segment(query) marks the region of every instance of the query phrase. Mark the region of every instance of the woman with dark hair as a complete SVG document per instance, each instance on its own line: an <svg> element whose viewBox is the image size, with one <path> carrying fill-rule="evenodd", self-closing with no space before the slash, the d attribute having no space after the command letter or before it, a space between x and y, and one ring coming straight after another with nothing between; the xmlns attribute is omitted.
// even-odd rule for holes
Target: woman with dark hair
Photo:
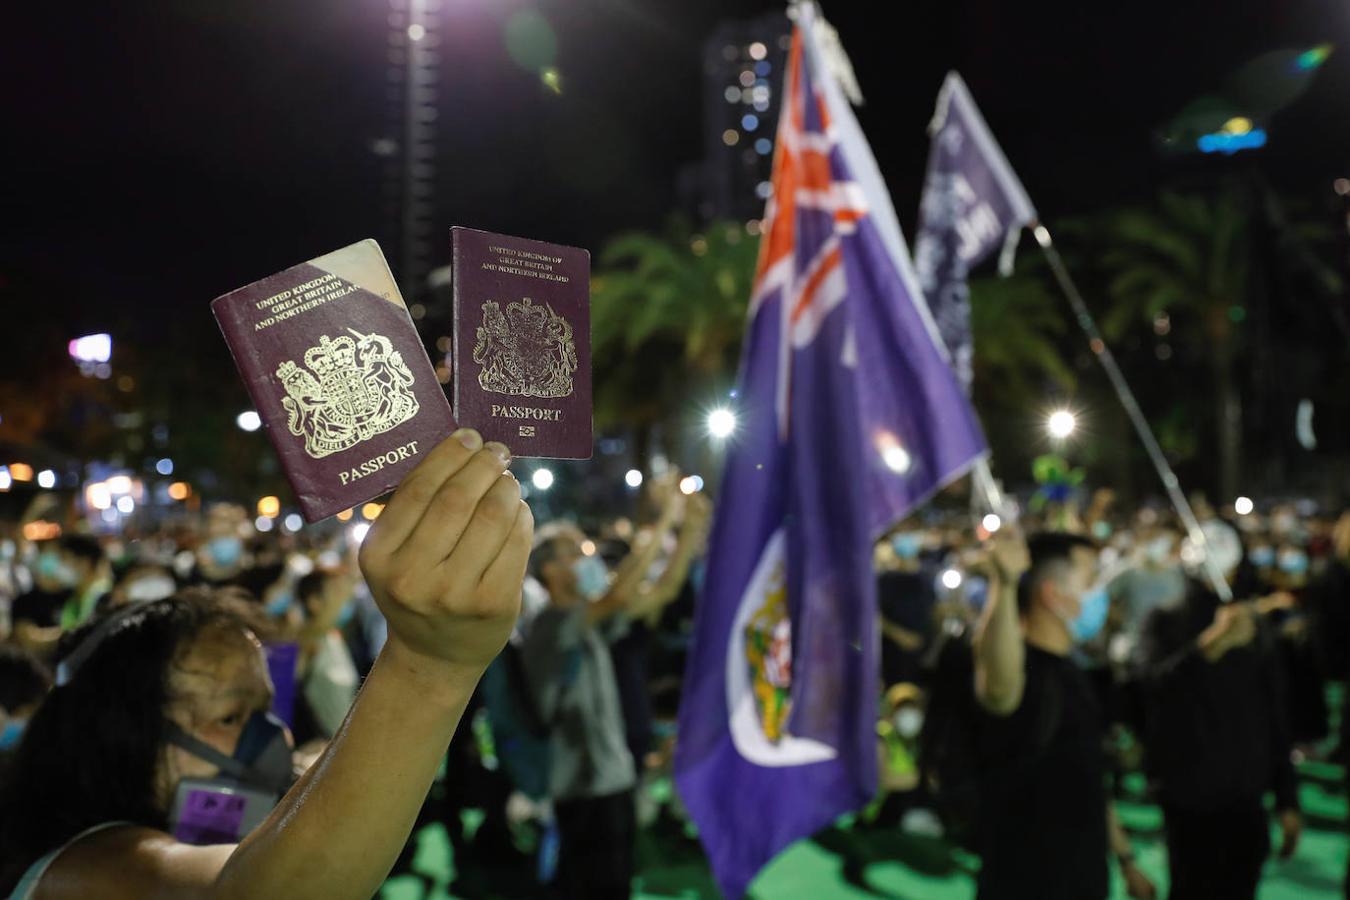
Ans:
<svg viewBox="0 0 1350 900"><path fill-rule="evenodd" d="M71 638L56 687L31 720L0 794L0 890L19 898L120 897L368 897L376 892L403 846L476 682L508 637L517 614L534 522L507 467L510 452L463 429L436 447L405 480L363 542L359 561L375 598L389 622L389 639L341 729L319 759L240 842L200 846L185 839L188 811L203 792L184 788L234 779L244 791L278 784L276 764L284 733L267 714L272 695L266 664L246 608L207 590L122 609ZM198 816L194 833L211 835Z"/></svg>

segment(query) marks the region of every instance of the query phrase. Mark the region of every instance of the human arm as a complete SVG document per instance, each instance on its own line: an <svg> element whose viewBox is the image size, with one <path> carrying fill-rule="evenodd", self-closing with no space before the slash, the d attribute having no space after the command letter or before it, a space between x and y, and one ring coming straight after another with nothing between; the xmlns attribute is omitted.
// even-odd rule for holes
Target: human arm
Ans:
<svg viewBox="0 0 1350 900"><path fill-rule="evenodd" d="M1002 716L1011 715L1020 706L1025 680L1025 647L1017 605L1017 583L1029 566L1029 555L1025 541L1012 528L997 533L990 541L990 595L977 625L973 641L975 693L977 701L987 712Z"/></svg>
<svg viewBox="0 0 1350 900"><path fill-rule="evenodd" d="M664 608L678 595L688 576L689 568L693 560L704 548L712 512L712 505L703 494L694 494L687 499L675 549L660 577L654 582L644 582L639 585L637 596L628 611L635 618L644 618L653 625Z"/></svg>
<svg viewBox="0 0 1350 900"><path fill-rule="evenodd" d="M376 600L389 622L390 636L347 719L318 761L285 796L264 823L237 846L191 847L151 829L120 828L87 839L62 856L43 882L43 897L127 897L222 898L276 896L307 898L372 897L402 849L464 709L483 670L504 644L519 610L521 586L534 523L503 460L473 432L460 432L436 448L405 480L368 535L361 552L361 564Z"/></svg>

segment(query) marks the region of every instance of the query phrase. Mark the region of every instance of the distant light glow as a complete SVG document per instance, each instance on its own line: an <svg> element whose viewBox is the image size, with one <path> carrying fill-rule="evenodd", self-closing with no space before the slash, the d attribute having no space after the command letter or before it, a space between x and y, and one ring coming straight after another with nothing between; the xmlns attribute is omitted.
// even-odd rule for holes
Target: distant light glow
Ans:
<svg viewBox="0 0 1350 900"><path fill-rule="evenodd" d="M704 486L704 480L699 475L693 475L683 478L679 483L679 488L682 493L687 495L691 495L702 490Z"/></svg>
<svg viewBox="0 0 1350 900"><path fill-rule="evenodd" d="M375 502L368 502L362 506L361 513L362 517L369 521L373 521L378 518L383 509L383 505Z"/></svg>
<svg viewBox="0 0 1350 900"><path fill-rule="evenodd" d="M110 334L100 333L81 337L71 340L68 344L69 355L76 361L88 363L106 363L110 360L112 343Z"/></svg>
<svg viewBox="0 0 1350 900"><path fill-rule="evenodd" d="M352 544L360 545L364 540L371 527L369 523L365 522L361 522L350 527L349 532L349 539Z"/></svg>
<svg viewBox="0 0 1350 900"><path fill-rule="evenodd" d="M772 152L773 144L771 140L767 138L760 138L755 141L754 147L757 153L761 155L768 155Z"/></svg>
<svg viewBox="0 0 1350 900"><path fill-rule="evenodd" d="M271 518L264 516L258 516L254 521L254 525L257 531L262 532L270 532L273 527L273 521Z"/></svg>
<svg viewBox="0 0 1350 900"><path fill-rule="evenodd" d="M1238 515L1245 516L1251 513L1254 508L1254 504L1252 500L1245 496L1240 496L1235 500L1234 509Z"/></svg>
<svg viewBox="0 0 1350 900"><path fill-rule="evenodd" d="M597 550L596 544L591 539L586 539L581 544L581 549L584 555L589 556L593 556Z"/></svg>
<svg viewBox="0 0 1350 900"><path fill-rule="evenodd" d="M723 132L722 139L725 145L729 146L733 146L737 144L739 140L739 132L734 129L727 129Z"/></svg>
<svg viewBox="0 0 1350 900"><path fill-rule="evenodd" d="M135 500L130 496L123 496L117 499L116 506L119 512L129 515L135 510Z"/></svg>
<svg viewBox="0 0 1350 900"><path fill-rule="evenodd" d="M336 514L336 518L340 521L345 522L350 520L353 516L353 509L347 509Z"/></svg>
<svg viewBox="0 0 1350 900"><path fill-rule="evenodd" d="M761 42L756 41L749 45L748 51L751 58L755 60L764 60L767 54L767 47Z"/></svg>
<svg viewBox="0 0 1350 900"><path fill-rule="evenodd" d="M407 30L407 34L410 40L415 42L423 39L426 35L425 26L414 22Z"/></svg>
<svg viewBox="0 0 1350 900"><path fill-rule="evenodd" d="M1241 150L1256 149L1264 146L1267 142L1267 134L1264 129L1254 128L1245 133L1237 134L1222 132L1206 134L1198 138L1197 146L1203 153L1221 153L1230 155Z"/></svg>
<svg viewBox="0 0 1350 900"><path fill-rule="evenodd" d="M943 586L949 590L954 590L960 587L963 579L961 573L955 569L947 569L941 575L941 582Z"/></svg>
<svg viewBox="0 0 1350 900"><path fill-rule="evenodd" d="M180 501L186 499L190 492L189 485L185 482L178 481L171 484L168 490L169 497L174 500Z"/></svg>
<svg viewBox="0 0 1350 900"><path fill-rule="evenodd" d="M728 86L724 92L724 97L728 103L738 103L741 99L741 89L735 86Z"/></svg>
<svg viewBox="0 0 1350 900"><path fill-rule="evenodd" d="M28 482L32 480L34 475L33 467L25 463L17 462L9 465L9 471L13 481L22 482Z"/></svg>
<svg viewBox="0 0 1350 900"><path fill-rule="evenodd" d="M93 509L106 510L112 505L112 496L107 484L103 482L95 482L87 485L85 489L85 497L87 505Z"/></svg>
<svg viewBox="0 0 1350 900"><path fill-rule="evenodd" d="M8 491L12 485L12 477L9 472L7 467L0 467L0 491Z"/></svg>
<svg viewBox="0 0 1350 900"><path fill-rule="evenodd" d="M273 495L268 495L259 499L256 505L257 513L260 517L274 518L280 513L280 502L278 497Z"/></svg>
<svg viewBox="0 0 1350 900"><path fill-rule="evenodd" d="M625 476L625 482L629 488L636 488L641 486L644 480L643 473L637 469L629 469Z"/></svg>
<svg viewBox="0 0 1350 900"><path fill-rule="evenodd" d="M261 421L260 417L256 411L249 410L241 413L237 416L236 421L239 428L247 432L253 432L258 430L261 426Z"/></svg>
<svg viewBox="0 0 1350 900"><path fill-rule="evenodd" d="M303 521L300 515L295 513L291 513L286 516L283 521L283 528L288 532L297 532L303 527Z"/></svg>
<svg viewBox="0 0 1350 900"><path fill-rule="evenodd" d="M102 509L101 516L102 521L111 524L117 522L118 518L118 513L116 509L110 507Z"/></svg>
<svg viewBox="0 0 1350 900"><path fill-rule="evenodd" d="M1296 66L1299 70L1307 71L1321 66L1329 56L1332 49L1332 44L1321 44L1302 53L1297 57Z"/></svg>
<svg viewBox="0 0 1350 900"><path fill-rule="evenodd" d="M172 474L174 469L174 465L172 460L168 458L162 458L156 462L156 471L161 475L167 476Z"/></svg>
<svg viewBox="0 0 1350 900"><path fill-rule="evenodd" d="M1075 430L1077 425L1075 416L1069 410L1056 410L1050 414L1047 420L1047 429L1051 437L1062 440L1070 436Z"/></svg>
<svg viewBox="0 0 1350 900"><path fill-rule="evenodd" d="M1234 135L1243 135L1248 133L1252 130L1253 124L1249 118L1238 116L1229 119L1224 125L1222 129L1223 132Z"/></svg>
<svg viewBox="0 0 1350 900"><path fill-rule="evenodd" d="M117 495L127 494L131 493L132 485L130 477L125 475L118 475L107 479L106 484L108 489L112 494Z"/></svg>
<svg viewBox="0 0 1350 900"><path fill-rule="evenodd" d="M536 469L531 478L532 483L535 488L541 491L546 491L550 489L554 483L555 478L553 473L547 468Z"/></svg>
<svg viewBox="0 0 1350 900"><path fill-rule="evenodd" d="M52 489L56 483L56 475L53 470L47 469L38 473L37 480L40 487L44 489Z"/></svg>
<svg viewBox="0 0 1350 900"><path fill-rule="evenodd" d="M985 531L991 534L996 532L1002 527L1002 520L997 514L991 513L984 516L981 523Z"/></svg>
<svg viewBox="0 0 1350 900"><path fill-rule="evenodd" d="M753 114L747 114L742 117L741 124L743 129L747 131L753 131L759 127L759 117Z"/></svg>
<svg viewBox="0 0 1350 900"><path fill-rule="evenodd" d="M708 413L707 422L707 432L713 437L720 440L731 436L735 431L737 424L737 419L734 412L724 407L720 407Z"/></svg>

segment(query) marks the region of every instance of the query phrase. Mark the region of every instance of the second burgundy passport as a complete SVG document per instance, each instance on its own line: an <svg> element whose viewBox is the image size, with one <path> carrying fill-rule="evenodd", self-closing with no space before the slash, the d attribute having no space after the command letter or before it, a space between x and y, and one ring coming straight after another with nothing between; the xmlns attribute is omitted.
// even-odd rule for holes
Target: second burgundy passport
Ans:
<svg viewBox="0 0 1350 900"><path fill-rule="evenodd" d="M585 459L592 456L592 411L589 304L589 253L582 249L457 227L452 228L454 323L453 350L455 417L462 426L476 428L485 438L506 444L516 456Z"/></svg>

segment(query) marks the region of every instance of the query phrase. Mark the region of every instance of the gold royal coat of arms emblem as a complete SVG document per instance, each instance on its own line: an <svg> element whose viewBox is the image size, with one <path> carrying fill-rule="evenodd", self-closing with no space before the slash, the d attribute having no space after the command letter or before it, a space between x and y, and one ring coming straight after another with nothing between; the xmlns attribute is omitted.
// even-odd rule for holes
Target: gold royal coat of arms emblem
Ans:
<svg viewBox="0 0 1350 900"><path fill-rule="evenodd" d="M317 459L347 449L397 426L418 413L418 402L411 388L414 376L388 338L374 333L364 334L348 329L356 337L341 336L334 340L323 334L318 345L308 349L304 355L305 368L288 359L275 372L287 394L281 401L288 414L287 427L292 435L303 436L306 454Z"/></svg>
<svg viewBox="0 0 1350 900"><path fill-rule="evenodd" d="M477 380L484 391L524 397L557 398L569 396L573 391L573 377L578 365L571 325L546 304L536 306L529 297L509 304L504 313L496 301L486 301L482 307L482 324L476 331L477 341L471 359L482 367Z"/></svg>

